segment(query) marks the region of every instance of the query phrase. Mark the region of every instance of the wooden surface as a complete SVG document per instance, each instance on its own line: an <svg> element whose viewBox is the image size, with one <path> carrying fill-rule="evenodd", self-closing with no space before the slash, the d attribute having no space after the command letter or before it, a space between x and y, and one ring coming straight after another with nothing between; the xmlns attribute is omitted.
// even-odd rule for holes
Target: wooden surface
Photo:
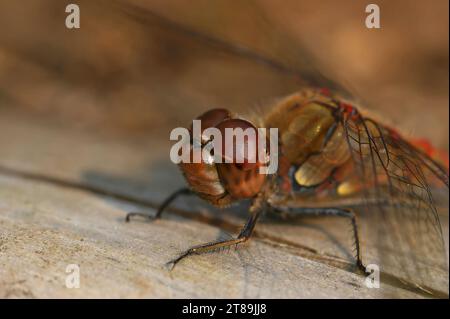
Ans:
<svg viewBox="0 0 450 319"><path fill-rule="evenodd" d="M124 222L125 212L139 210L155 213L153 207L165 196L183 183L176 167L167 160L168 139L151 139L147 141L148 148L124 141L97 136L50 125L46 122L33 121L4 111L0 120L1 169L0 174L0 297L141 297L160 298L183 297L232 298L247 297L292 298L303 297L336 298L423 297L417 293L383 283L380 289L370 289L365 286L364 277L351 269L351 247L345 223L330 219L311 220L299 225L276 225L261 222L257 227L257 235L249 243L234 250L197 256L183 260L171 273L164 264L191 245L205 242L237 232L245 217L240 210L221 212L214 211L198 199L180 199L162 220L151 222L137 220L128 224ZM66 267L69 263L80 265L81 286L78 290L65 288ZM105 196L101 191L109 191L119 196Z"/></svg>

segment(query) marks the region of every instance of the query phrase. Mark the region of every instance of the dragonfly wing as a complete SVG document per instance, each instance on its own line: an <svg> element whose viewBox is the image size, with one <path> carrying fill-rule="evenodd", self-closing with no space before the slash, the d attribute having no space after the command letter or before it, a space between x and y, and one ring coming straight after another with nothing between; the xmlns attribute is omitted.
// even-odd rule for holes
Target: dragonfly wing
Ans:
<svg viewBox="0 0 450 319"><path fill-rule="evenodd" d="M355 169L361 182L366 203L358 213L362 221L363 253L363 262L367 264L377 264L382 272L388 273L428 291L448 291L448 260L440 220L445 217L445 212L440 214L434 198L433 189L437 181L442 181L447 187L448 195L448 175L445 169L425 154L405 140L392 130L362 116L356 116L342 120Z"/></svg>

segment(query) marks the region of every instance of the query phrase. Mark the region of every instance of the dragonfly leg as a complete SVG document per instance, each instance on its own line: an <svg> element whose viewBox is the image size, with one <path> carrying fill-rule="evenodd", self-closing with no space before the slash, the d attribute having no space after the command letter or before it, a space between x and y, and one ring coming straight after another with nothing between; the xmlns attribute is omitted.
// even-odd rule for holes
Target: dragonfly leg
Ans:
<svg viewBox="0 0 450 319"><path fill-rule="evenodd" d="M356 264L357 268L365 273L366 269L362 262L359 235L358 228L356 220L356 216L353 211L347 209L339 208L300 208L284 208L272 207L273 210L278 213L283 213L282 218L297 217L300 215L331 216L335 216L342 217L350 219L352 225Z"/></svg>
<svg viewBox="0 0 450 319"><path fill-rule="evenodd" d="M151 215L143 212L129 212L126 216L124 221L129 222L131 217L138 216L139 216L153 220L155 219L159 219L167 206L172 203L175 199L181 195L191 195L194 193L188 188L182 188L173 193L166 199L164 201L159 207L155 215Z"/></svg>
<svg viewBox="0 0 450 319"><path fill-rule="evenodd" d="M221 240L203 244L194 246L188 249L182 253L177 257L167 263L167 266L171 266L171 269L173 269L177 263L186 257L196 254L200 254L231 246L240 244L247 241L250 238L259 216L262 210L259 204L254 203L250 209L251 216L248 220L237 237L232 239L226 240Z"/></svg>

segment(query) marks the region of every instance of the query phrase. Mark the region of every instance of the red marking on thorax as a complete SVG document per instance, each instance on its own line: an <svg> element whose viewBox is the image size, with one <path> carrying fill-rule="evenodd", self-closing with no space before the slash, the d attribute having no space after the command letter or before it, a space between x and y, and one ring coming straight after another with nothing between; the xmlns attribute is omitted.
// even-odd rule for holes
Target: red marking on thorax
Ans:
<svg viewBox="0 0 450 319"><path fill-rule="evenodd" d="M339 102L339 106L345 115L346 115L351 118L349 119L356 120L359 116L359 115L356 108L350 104L345 102Z"/></svg>

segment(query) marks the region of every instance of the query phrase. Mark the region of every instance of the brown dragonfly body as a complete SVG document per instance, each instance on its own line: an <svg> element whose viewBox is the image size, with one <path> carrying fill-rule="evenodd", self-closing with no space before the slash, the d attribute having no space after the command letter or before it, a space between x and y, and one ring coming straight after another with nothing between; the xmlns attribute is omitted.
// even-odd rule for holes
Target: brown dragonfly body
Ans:
<svg viewBox="0 0 450 319"><path fill-rule="evenodd" d="M400 152L392 143L396 141L408 144L411 149L421 152L419 143L410 143L403 139L397 131L364 116L353 106L330 94L328 90L305 89L281 100L261 121L265 127L278 128L280 149L278 156L280 166L274 179L258 173L258 164L244 167L231 163L227 164L203 163L181 163L180 167L192 191L215 206L223 207L240 200L254 197L264 189L270 190L266 197L269 202L294 199L342 198L358 194L363 190L375 187L375 181L368 179L365 184L356 171L357 168L352 157L352 145L358 148L359 156L368 157L371 150L367 142L360 143L350 135L346 126L349 122L364 123L364 132L374 144L372 150L383 164L387 164L390 155ZM229 111L222 109L213 109L196 118L204 121L202 129L210 127L236 127L234 117ZM429 159L440 173L435 175L448 185L445 164L445 156L435 148L426 148L427 154L422 154ZM378 174L377 186L388 186L388 175ZM243 128L254 127L252 123L239 120ZM432 154L436 155L437 162L432 158ZM379 146L375 140L380 138ZM205 144L209 140L201 142Z"/></svg>

